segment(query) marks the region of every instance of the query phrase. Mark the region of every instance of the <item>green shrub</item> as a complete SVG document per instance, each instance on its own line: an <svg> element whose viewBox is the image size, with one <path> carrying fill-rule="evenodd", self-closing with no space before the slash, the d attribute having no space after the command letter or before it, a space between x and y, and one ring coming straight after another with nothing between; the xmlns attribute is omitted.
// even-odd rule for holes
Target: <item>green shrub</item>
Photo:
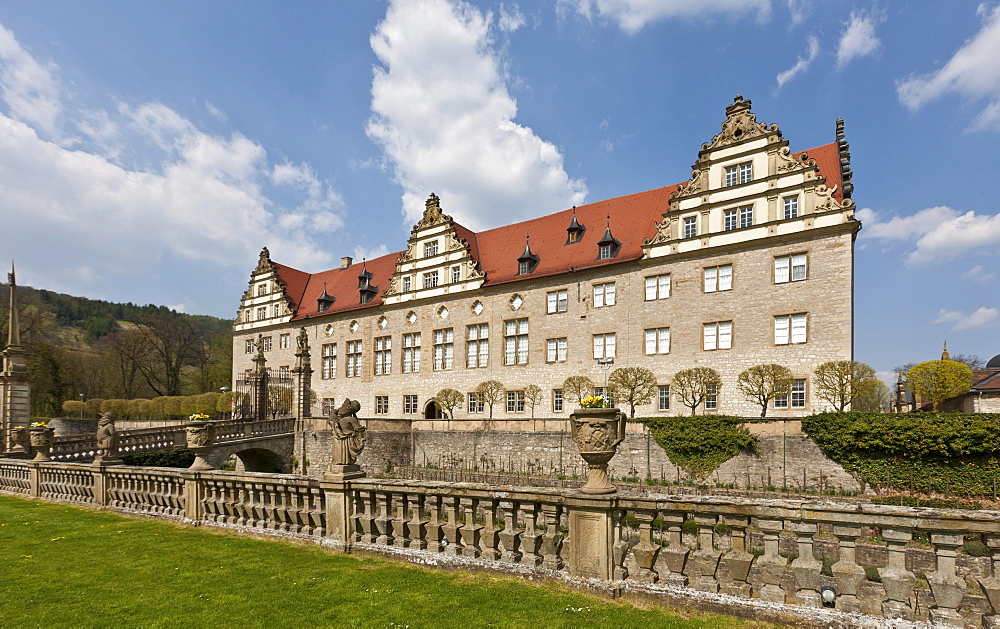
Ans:
<svg viewBox="0 0 1000 629"><path fill-rule="evenodd" d="M965 542L962 549L965 554L974 557L987 557L991 556L991 551L981 540L970 540Z"/></svg>
<svg viewBox="0 0 1000 629"><path fill-rule="evenodd" d="M726 461L743 451L756 449L757 440L743 425L743 420L737 417L717 415L702 415L662 418L641 418L634 420L648 427L654 440L663 448L670 460L694 477L705 477Z"/></svg>
<svg viewBox="0 0 1000 629"><path fill-rule="evenodd" d="M127 454L121 457L126 465L140 466L159 467L187 468L191 466L195 459L195 455L190 449L181 447L157 451Z"/></svg>
<svg viewBox="0 0 1000 629"><path fill-rule="evenodd" d="M873 566L865 566L864 569L865 575L865 579L872 582L881 583L882 581L880 574L877 568Z"/></svg>

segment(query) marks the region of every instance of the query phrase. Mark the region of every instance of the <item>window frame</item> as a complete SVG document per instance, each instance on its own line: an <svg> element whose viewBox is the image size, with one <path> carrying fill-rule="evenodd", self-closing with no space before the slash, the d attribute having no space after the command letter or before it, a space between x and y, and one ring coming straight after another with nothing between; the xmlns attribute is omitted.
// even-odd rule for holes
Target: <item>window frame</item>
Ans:
<svg viewBox="0 0 1000 629"><path fill-rule="evenodd" d="M609 282L597 283L592 285L592 291L593 307L595 308L615 306L617 302L617 291L616 282L613 281ZM608 291L609 286L611 290Z"/></svg>
<svg viewBox="0 0 1000 629"><path fill-rule="evenodd" d="M523 390L506 390L506 413L525 413L525 399Z"/></svg>
<svg viewBox="0 0 1000 629"><path fill-rule="evenodd" d="M454 369L454 327L434 329L432 333L432 371L449 371Z"/></svg>
<svg viewBox="0 0 1000 629"><path fill-rule="evenodd" d="M791 283L807 280L809 263L808 258L808 252L788 254L774 257L773 272L773 284L779 284ZM779 261L786 261L786 265L779 275ZM796 269L801 269L801 277L796 277ZM796 265L797 258L801 261L801 265Z"/></svg>
<svg viewBox="0 0 1000 629"><path fill-rule="evenodd" d="M606 332L592 334L593 358L598 359L616 358L617 350L617 345L616 332ZM608 340L612 340L610 354L608 350ZM600 352L598 349L598 340L600 337Z"/></svg>
<svg viewBox="0 0 1000 629"><path fill-rule="evenodd" d="M658 328L648 328L644 329L644 336L643 347L645 355L649 356L658 355L665 355L670 353L670 346L671 340L670 331L670 327L662 327ZM652 332L653 351L650 351L650 336ZM666 349L663 351L664 338L663 338L665 331L665 339Z"/></svg>
<svg viewBox="0 0 1000 629"><path fill-rule="evenodd" d="M682 220L683 238L693 238L698 236L697 221L697 216L693 217L684 217Z"/></svg>
<svg viewBox="0 0 1000 629"><path fill-rule="evenodd" d="M785 221L799 217L799 194L782 197L783 203L783 215Z"/></svg>
<svg viewBox="0 0 1000 629"><path fill-rule="evenodd" d="M387 335L374 338L374 366L373 364L374 375L391 375L392 357L392 339L391 335Z"/></svg>
<svg viewBox="0 0 1000 629"><path fill-rule="evenodd" d="M672 287L671 273L664 273L659 275L645 276L644 281L644 301L653 301L661 299L669 299ZM664 287L664 277L665 279L665 289L666 295L662 294ZM650 296L652 286L652 297Z"/></svg>
<svg viewBox="0 0 1000 629"><path fill-rule="evenodd" d="M440 270L436 269L432 271L427 271L422 274L423 282L423 288L425 289L436 288L439 284L439 271Z"/></svg>
<svg viewBox="0 0 1000 629"><path fill-rule="evenodd" d="M567 312L568 308L568 289L559 289L554 291L548 291L546 294L546 314L555 314Z"/></svg>
<svg viewBox="0 0 1000 629"><path fill-rule="evenodd" d="M657 385L657 411L670 411L670 384L664 385Z"/></svg>
<svg viewBox="0 0 1000 629"><path fill-rule="evenodd" d="M377 415L385 415L389 414L389 395L375 395L375 408L374 413Z"/></svg>
<svg viewBox="0 0 1000 629"><path fill-rule="evenodd" d="M568 341L567 337L557 337L546 339L546 363L566 362L568 354Z"/></svg>
<svg viewBox="0 0 1000 629"><path fill-rule="evenodd" d="M280 333L279 336L279 349L290 349L290 343L291 333Z"/></svg>
<svg viewBox="0 0 1000 629"><path fill-rule="evenodd" d="M726 263L707 267L703 267L703 278L702 287L703 293L710 293L731 291L733 286L733 263ZM728 284L724 289L722 286L724 277L728 277ZM723 274L723 270L728 270L728 275ZM710 283L710 275L711 277L711 286Z"/></svg>
<svg viewBox="0 0 1000 629"><path fill-rule="evenodd" d="M470 414L479 414L485 412L485 404L483 400L482 395L476 392L468 392L467 397L468 402L467 405L467 409Z"/></svg>
<svg viewBox="0 0 1000 629"><path fill-rule="evenodd" d="M702 351L715 351L732 349L733 345L733 320L721 321L703 323L702 342ZM728 325L728 346L723 347L721 343L723 338L722 329L722 325ZM713 347L708 347L707 341L709 338L708 329L712 326Z"/></svg>
<svg viewBox="0 0 1000 629"><path fill-rule="evenodd" d="M321 380L336 379L338 353L337 352L337 342L321 344Z"/></svg>
<svg viewBox="0 0 1000 629"><path fill-rule="evenodd" d="M723 231L732 231L738 228L738 210L735 208L731 208L723 210Z"/></svg>
<svg viewBox="0 0 1000 629"><path fill-rule="evenodd" d="M552 389L552 413L559 413L564 412L564 398L562 389Z"/></svg>
<svg viewBox="0 0 1000 629"><path fill-rule="evenodd" d="M489 324L486 323L466 325L466 368L484 368L489 366Z"/></svg>
<svg viewBox="0 0 1000 629"><path fill-rule="evenodd" d="M529 361L529 336L530 332L529 321L527 317L504 320L504 366L526 365ZM514 334L509 333L513 324ZM523 322L523 331L521 326Z"/></svg>
<svg viewBox="0 0 1000 629"><path fill-rule="evenodd" d="M739 206L739 224L740 228L747 228L754 225L754 205Z"/></svg>
<svg viewBox="0 0 1000 629"><path fill-rule="evenodd" d="M421 332L403 333L403 339L401 357L401 373L419 373L421 360Z"/></svg>
<svg viewBox="0 0 1000 629"><path fill-rule="evenodd" d="M437 239L424 243L424 258L432 257L438 255L439 251L439 243Z"/></svg>
<svg viewBox="0 0 1000 629"><path fill-rule="evenodd" d="M363 339L360 339L346 341L345 377L361 377L363 362Z"/></svg>
<svg viewBox="0 0 1000 629"><path fill-rule="evenodd" d="M419 413L419 399L417 394L403 394L403 414L415 414Z"/></svg>
<svg viewBox="0 0 1000 629"><path fill-rule="evenodd" d="M800 312L783 315L775 315L773 318L773 344L776 346L805 344L809 342L809 319L808 312ZM779 336L779 323L784 321L784 326L780 329L784 332L783 342ZM796 330L800 330L800 336L797 337Z"/></svg>

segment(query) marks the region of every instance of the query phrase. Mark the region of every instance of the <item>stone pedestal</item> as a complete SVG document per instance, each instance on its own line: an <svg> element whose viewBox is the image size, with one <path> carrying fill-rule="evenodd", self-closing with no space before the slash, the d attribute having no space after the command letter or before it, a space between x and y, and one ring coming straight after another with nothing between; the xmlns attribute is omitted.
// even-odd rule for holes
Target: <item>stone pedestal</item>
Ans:
<svg viewBox="0 0 1000 629"><path fill-rule="evenodd" d="M840 559L831 568L835 581L835 588L837 596L835 603L836 608L849 613L861 612L861 608L858 594L865 577L864 569L856 563L856 541L864 534L861 526L833 526L833 533L839 540Z"/></svg>
<svg viewBox="0 0 1000 629"><path fill-rule="evenodd" d="M611 580L614 575L614 562L613 558L614 530L609 499L598 497L590 497L578 495L578 498L568 498L564 504L568 510L569 522L569 529L572 533L572 542L569 546L569 561L570 573L575 576L605 580Z"/></svg>
<svg viewBox="0 0 1000 629"><path fill-rule="evenodd" d="M725 594L750 598L752 590L751 586L747 580L754 559L753 555L746 551L746 529L749 524L749 517L724 516L724 524L730 528L731 550L723 555L721 562L725 566L730 580L721 584L721 591Z"/></svg>
<svg viewBox="0 0 1000 629"><path fill-rule="evenodd" d="M992 553L992 575L988 577L979 579L979 584L993 611L992 615L984 617L984 627L1000 627L1000 534L984 535L985 543ZM994 624L986 624L990 621Z"/></svg>
<svg viewBox="0 0 1000 629"><path fill-rule="evenodd" d="M756 562L760 571L763 584L759 593L759 597L764 600L781 603L785 603L785 592L781 585L787 564L787 560L778 554L779 534L783 527L783 522L779 520L757 520L757 526L764 534L764 555L758 558Z"/></svg>
<svg viewBox="0 0 1000 629"><path fill-rule="evenodd" d="M930 538L936 552L936 572L926 576L936 604L930 609L930 619L936 624L956 626L964 626L964 621L957 611L965 594L965 580L957 576L956 569L957 549L965 542L962 534L932 534Z"/></svg>
<svg viewBox="0 0 1000 629"><path fill-rule="evenodd" d="M912 620L914 615L910 600L916 578L914 574L905 568L905 546L912 538L912 532L908 530L886 528L882 530L882 535L888 546L888 566L880 572L887 599L882 605L883 615L887 618L901 618L907 620Z"/></svg>
<svg viewBox="0 0 1000 629"><path fill-rule="evenodd" d="M631 549L638 568L638 573L634 578L649 583L656 583L660 577L654 567L658 555L661 549L660 545L652 541L651 525L656 516L655 512L637 511L633 514L639 524L639 542Z"/></svg>
<svg viewBox="0 0 1000 629"><path fill-rule="evenodd" d="M822 563L816 560L813 554L813 542L812 537L817 531L817 525L810 522L800 521L798 522L789 522L788 526L797 536L798 557L790 563L790 568L796 583L796 597L801 605L813 607L821 607L822 603L819 594L819 580Z"/></svg>

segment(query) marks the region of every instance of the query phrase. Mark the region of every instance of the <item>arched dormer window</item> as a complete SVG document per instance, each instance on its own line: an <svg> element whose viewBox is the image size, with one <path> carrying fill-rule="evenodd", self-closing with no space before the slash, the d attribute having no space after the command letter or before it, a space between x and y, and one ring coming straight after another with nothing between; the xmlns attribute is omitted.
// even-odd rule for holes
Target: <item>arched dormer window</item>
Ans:
<svg viewBox="0 0 1000 629"><path fill-rule="evenodd" d="M540 258L530 250L530 246L528 242L528 238L526 235L526 243L524 251L517 260L518 264L518 271L517 275L524 275L529 274L535 270L540 260Z"/></svg>
<svg viewBox="0 0 1000 629"><path fill-rule="evenodd" d="M327 291L326 283L324 283L323 293L317 300L317 309L319 312L323 312L327 310L335 301L335 297L328 294Z"/></svg>
<svg viewBox="0 0 1000 629"><path fill-rule="evenodd" d="M606 260L616 257L621 247L621 243L614 238L611 232L610 225L610 216L608 216L608 224L604 235L598 242L598 252L596 260Z"/></svg>
<svg viewBox="0 0 1000 629"><path fill-rule="evenodd" d="M575 205L572 220L570 224L567 228L567 239L565 244L575 244L581 240L586 229L583 225L578 222L576 216Z"/></svg>

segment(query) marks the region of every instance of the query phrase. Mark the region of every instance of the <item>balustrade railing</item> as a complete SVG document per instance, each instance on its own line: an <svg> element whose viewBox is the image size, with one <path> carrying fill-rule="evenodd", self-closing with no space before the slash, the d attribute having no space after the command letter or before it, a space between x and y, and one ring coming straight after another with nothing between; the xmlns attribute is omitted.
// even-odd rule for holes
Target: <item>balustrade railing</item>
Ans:
<svg viewBox="0 0 1000 629"><path fill-rule="evenodd" d="M24 496L100 506L117 510L327 542L336 546L426 558L432 552L446 561L481 561L497 570L542 572L610 580L625 590L664 585L816 608L832 604L839 610L953 625L1000 622L1000 512L923 509L877 505L849 506L818 501L620 494L588 497L574 490L505 487L432 481L358 479L318 481L301 476L0 460L0 491ZM965 553L972 543L979 551Z"/></svg>

